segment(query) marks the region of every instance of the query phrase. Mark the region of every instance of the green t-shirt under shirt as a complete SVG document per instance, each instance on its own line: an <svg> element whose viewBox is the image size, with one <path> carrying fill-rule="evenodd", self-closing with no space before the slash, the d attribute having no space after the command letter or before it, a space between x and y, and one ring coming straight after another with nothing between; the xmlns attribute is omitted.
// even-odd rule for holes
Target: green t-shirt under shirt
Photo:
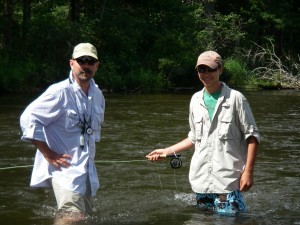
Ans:
<svg viewBox="0 0 300 225"><path fill-rule="evenodd" d="M222 90L213 93L211 94L210 94L206 92L208 91L204 90L204 102L209 114L210 121L212 121L212 119L215 108L219 95L220 97L221 91Z"/></svg>

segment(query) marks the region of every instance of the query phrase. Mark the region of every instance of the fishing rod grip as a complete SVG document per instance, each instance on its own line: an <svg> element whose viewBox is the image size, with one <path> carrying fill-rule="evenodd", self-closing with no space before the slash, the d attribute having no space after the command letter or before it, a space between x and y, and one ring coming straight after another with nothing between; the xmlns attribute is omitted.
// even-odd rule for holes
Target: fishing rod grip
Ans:
<svg viewBox="0 0 300 225"><path fill-rule="evenodd" d="M168 155L165 157L168 157L175 158L173 157L177 158L175 157L181 157L181 154L175 154L177 155L173 154Z"/></svg>

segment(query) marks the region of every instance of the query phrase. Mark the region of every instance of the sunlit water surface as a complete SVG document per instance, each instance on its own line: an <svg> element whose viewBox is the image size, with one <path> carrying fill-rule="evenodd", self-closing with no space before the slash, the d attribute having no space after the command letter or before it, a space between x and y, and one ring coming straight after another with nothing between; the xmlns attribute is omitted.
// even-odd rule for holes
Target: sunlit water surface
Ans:
<svg viewBox="0 0 300 225"><path fill-rule="evenodd" d="M101 183L101 187L97 194L97 212L84 220L73 224L103 224L112 225L116 224L163 225L167 224L178 225L216 225L243 224L247 225L266 224L300 224L299 208L300 182L299 178L300 148L300 91L254 91L244 93L249 100L262 136L262 140L256 165L254 187L244 195L249 212L234 217L230 216L225 216L199 211L195 206L195 200L188 181L189 162L193 151L182 153L183 166L179 169L171 169L168 160L158 163L152 163L145 160L144 156L153 149L168 146L186 137L189 128L188 123L188 108L191 95L106 95L106 111L102 134L103 140L97 144L96 164ZM50 189L38 189L30 188L29 184L35 150L31 145L20 141L19 117L26 105L37 96L1 95L0 100L0 202L0 224L7 225L29 225L54 224L56 209L55 199ZM8 168L22 165L26 166L23 168Z"/></svg>

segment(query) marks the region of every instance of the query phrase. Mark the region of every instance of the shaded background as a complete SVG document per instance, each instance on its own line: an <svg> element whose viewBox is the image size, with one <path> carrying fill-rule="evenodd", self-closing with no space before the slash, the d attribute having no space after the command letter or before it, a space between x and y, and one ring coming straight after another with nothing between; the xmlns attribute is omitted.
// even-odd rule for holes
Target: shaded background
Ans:
<svg viewBox="0 0 300 225"><path fill-rule="evenodd" d="M203 51L210 49L217 50L228 62L224 76L231 86L264 86L279 87L284 86L300 88L300 82L289 82L282 74L287 73L294 77L299 77L300 21L300 2L296 0L263 0L259 1L251 0L242 1L224 0L152 0L148 1L134 0L21 0L0 0L0 92L33 92L44 89L53 83L65 77L69 69L68 62L75 45L81 42L91 42L97 47L101 63L97 83L107 91L131 93L160 90L174 91L179 87L199 88L194 68L197 56ZM261 67L268 69L262 74L252 70ZM267 77L261 77L266 71L272 71Z"/></svg>

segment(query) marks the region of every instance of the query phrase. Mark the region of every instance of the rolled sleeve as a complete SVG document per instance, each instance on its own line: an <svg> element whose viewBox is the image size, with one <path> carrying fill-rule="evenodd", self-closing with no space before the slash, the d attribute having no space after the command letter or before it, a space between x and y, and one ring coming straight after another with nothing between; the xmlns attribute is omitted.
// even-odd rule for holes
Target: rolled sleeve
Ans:
<svg viewBox="0 0 300 225"><path fill-rule="evenodd" d="M244 96L242 96L241 101L242 107L238 107L239 109L239 114L240 122L242 126L243 132L245 139L249 138L251 136L255 137L258 143L260 143L260 136L258 128L256 124L255 119L253 115L252 111L248 102Z"/></svg>
<svg viewBox="0 0 300 225"><path fill-rule="evenodd" d="M25 141L29 141L31 139L42 141L44 142L45 141L45 137L43 131L43 126L39 124L37 124L31 123L28 127L21 129L23 130L23 134L21 138L21 140Z"/></svg>
<svg viewBox="0 0 300 225"><path fill-rule="evenodd" d="M61 101L61 96L59 93L51 94L51 90L48 89L48 92L45 93L32 103L28 106L22 114L20 120L20 125L23 133L20 140L27 141L31 139L45 141L46 139L44 132L44 127L48 125L50 122L54 120L61 114L63 101Z"/></svg>
<svg viewBox="0 0 300 225"><path fill-rule="evenodd" d="M247 139L251 136L255 137L258 143L260 143L260 135L257 127L255 126L257 125L250 125L246 131L245 134L245 139Z"/></svg>
<svg viewBox="0 0 300 225"><path fill-rule="evenodd" d="M190 131L188 134L188 138L194 145L196 141L195 139L195 136L193 131Z"/></svg>

